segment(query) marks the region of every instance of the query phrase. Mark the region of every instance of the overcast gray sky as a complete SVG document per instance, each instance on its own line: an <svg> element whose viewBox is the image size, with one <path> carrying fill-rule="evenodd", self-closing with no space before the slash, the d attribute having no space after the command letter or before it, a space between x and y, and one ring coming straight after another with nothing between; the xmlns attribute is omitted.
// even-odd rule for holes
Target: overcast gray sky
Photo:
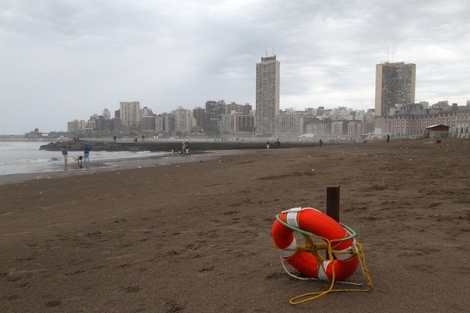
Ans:
<svg viewBox="0 0 470 313"><path fill-rule="evenodd" d="M255 66L262 56L276 54L281 64L281 108L333 107L344 106L359 109L373 108L375 99L375 65L387 61L413 63L417 65L416 101L436 102L443 99L463 106L470 97L470 5L468 0L383 0L303 0L235 0L231 1L215 0L143 0L1 0L0 5L0 134L23 134L37 127L41 131L66 131L67 122L75 119L86 120L95 113L102 114L104 107L114 112L122 101L140 101L141 106L152 108L155 113L169 112L179 106L188 109L204 105L207 100L224 100L255 105Z"/></svg>

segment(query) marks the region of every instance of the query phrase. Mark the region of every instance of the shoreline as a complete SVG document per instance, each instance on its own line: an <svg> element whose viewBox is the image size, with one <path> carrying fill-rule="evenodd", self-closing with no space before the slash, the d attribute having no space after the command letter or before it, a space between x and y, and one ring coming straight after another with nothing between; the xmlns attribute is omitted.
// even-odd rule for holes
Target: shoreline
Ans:
<svg viewBox="0 0 470 313"><path fill-rule="evenodd" d="M191 157L182 157L178 154L174 155L170 153L163 155L133 159L122 159L103 162L104 161L91 162L91 167L78 169L76 162L69 163L68 170L50 171L0 175L0 185L12 184L27 181L43 179L50 179L78 175L93 174L103 172L165 165L175 163L180 163L199 162L224 155L241 154L249 152L258 152L267 150L265 146L251 149L246 146L240 146L239 143L229 143L227 146L222 144L215 150L196 150L192 144ZM358 147L364 145L368 146L397 145L409 145L415 142L426 145L430 144L435 145L434 139L426 138L419 139L394 139L386 145L385 140L373 140L366 143L339 142L329 143L325 143L322 148L315 142L302 142L291 144L282 144L279 149L275 148L270 149L270 151L296 149L334 149L335 147L348 146L352 145ZM459 142L466 143L470 141L466 139L458 139L450 138L445 140L442 144L442 147L449 143L455 143ZM236 147L241 149L223 149L223 147ZM61 148L62 143L58 144ZM86 142L82 141L81 145Z"/></svg>
<svg viewBox="0 0 470 313"><path fill-rule="evenodd" d="M99 162L95 163L91 161L90 167L78 168L75 162L69 163L67 170L23 173L0 175L0 185L5 185L10 184L21 183L34 180L63 178L61 177L88 175L97 174L102 172L117 171L164 166L171 164L189 163L206 161L210 159L226 155L233 155L246 153L246 151L240 150L218 150L214 151L197 152L189 157L183 157L180 155L173 155L171 154L152 157L148 157L140 159L124 159L107 162Z"/></svg>

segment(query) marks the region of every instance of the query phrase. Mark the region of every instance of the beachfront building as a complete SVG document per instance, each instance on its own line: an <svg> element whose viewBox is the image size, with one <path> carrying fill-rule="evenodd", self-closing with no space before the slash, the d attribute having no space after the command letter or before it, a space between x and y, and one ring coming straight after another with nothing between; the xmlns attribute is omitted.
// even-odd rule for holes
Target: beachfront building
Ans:
<svg viewBox="0 0 470 313"><path fill-rule="evenodd" d="M280 96L280 62L276 60L276 56L262 57L260 62L256 64L256 106L255 121L256 135L260 136L269 137L276 135L276 125L278 118L280 104L279 100Z"/></svg>
<svg viewBox="0 0 470 313"><path fill-rule="evenodd" d="M391 116L385 117L376 117L375 122L376 134L381 135L389 134L393 137L399 137L414 138L423 136L426 128L432 125L437 125L441 124L449 127L448 136L458 138L469 138L468 130L470 125L470 105L464 106L459 106L455 103L450 106L446 106L441 102L437 105L433 105L429 108L416 111L409 110L407 106L402 107L402 110L397 112Z"/></svg>
<svg viewBox="0 0 470 313"><path fill-rule="evenodd" d="M318 120L308 125L307 129L306 127L307 133L314 134L319 137L323 138L327 138L331 135L332 123L332 119L330 118L325 118L321 120Z"/></svg>
<svg viewBox="0 0 470 313"><path fill-rule="evenodd" d="M361 121L357 120L349 120L347 124L347 137L350 138L360 138L363 133L363 124Z"/></svg>
<svg viewBox="0 0 470 313"><path fill-rule="evenodd" d="M377 116L386 117L391 115L397 106L407 105L415 102L416 65L411 63L406 65L404 62L392 63L387 62L385 63L376 65L376 84L375 107L375 115Z"/></svg>
<svg viewBox="0 0 470 313"><path fill-rule="evenodd" d="M120 117L121 123L123 130L139 130L140 126L141 117L140 104L137 100L132 102L120 102Z"/></svg>
<svg viewBox="0 0 470 313"><path fill-rule="evenodd" d="M277 126L276 124L277 129L276 134L289 135L295 135L297 136L303 134L304 124L304 118L305 112L301 111L297 111L291 109L283 111L280 111L277 121Z"/></svg>

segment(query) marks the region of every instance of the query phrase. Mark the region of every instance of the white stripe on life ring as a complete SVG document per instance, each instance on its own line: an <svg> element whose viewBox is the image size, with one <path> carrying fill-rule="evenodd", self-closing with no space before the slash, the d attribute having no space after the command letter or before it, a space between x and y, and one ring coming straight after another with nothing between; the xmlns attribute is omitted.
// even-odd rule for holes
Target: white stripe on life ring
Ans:
<svg viewBox="0 0 470 313"><path fill-rule="evenodd" d="M298 223L297 218L298 212L294 211L295 212L288 212L286 217L287 221L288 224L294 227L298 228Z"/></svg>
<svg viewBox="0 0 470 313"><path fill-rule="evenodd" d="M343 261L348 259L354 256L355 254L352 246L355 245L356 241L355 239L354 239L351 247L341 250L333 250L333 253L337 259Z"/></svg>
<svg viewBox="0 0 470 313"><path fill-rule="evenodd" d="M283 249L279 249L279 251L282 257L284 258L288 258L292 257L296 252L297 254L297 247L296 238L294 237L292 241L289 245L289 246Z"/></svg>
<svg viewBox="0 0 470 313"><path fill-rule="evenodd" d="M327 269L330 262L331 261L324 261L322 267L322 264L319 264L318 267L318 279L319 279L323 281L329 281L329 279L327 275L326 274L326 269Z"/></svg>

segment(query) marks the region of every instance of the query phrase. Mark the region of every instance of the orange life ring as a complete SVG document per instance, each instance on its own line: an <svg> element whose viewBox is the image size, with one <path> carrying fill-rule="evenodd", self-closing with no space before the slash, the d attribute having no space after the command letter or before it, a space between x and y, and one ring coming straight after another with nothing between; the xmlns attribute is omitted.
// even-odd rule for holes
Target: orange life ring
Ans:
<svg viewBox="0 0 470 313"><path fill-rule="evenodd" d="M284 225L277 218L272 227L272 235L274 243L284 260L297 270L305 275L326 281L332 281L334 268L334 280L345 280L354 273L359 262L359 259L353 247L355 241L349 232L340 224L332 218L313 208L294 208L287 211L282 212L278 217L281 221L297 229L311 233L317 236L322 237L332 242L332 249L336 259L332 261L327 260L319 263L312 253L304 251L297 251L298 245L292 229ZM349 239L340 240L347 237Z"/></svg>

